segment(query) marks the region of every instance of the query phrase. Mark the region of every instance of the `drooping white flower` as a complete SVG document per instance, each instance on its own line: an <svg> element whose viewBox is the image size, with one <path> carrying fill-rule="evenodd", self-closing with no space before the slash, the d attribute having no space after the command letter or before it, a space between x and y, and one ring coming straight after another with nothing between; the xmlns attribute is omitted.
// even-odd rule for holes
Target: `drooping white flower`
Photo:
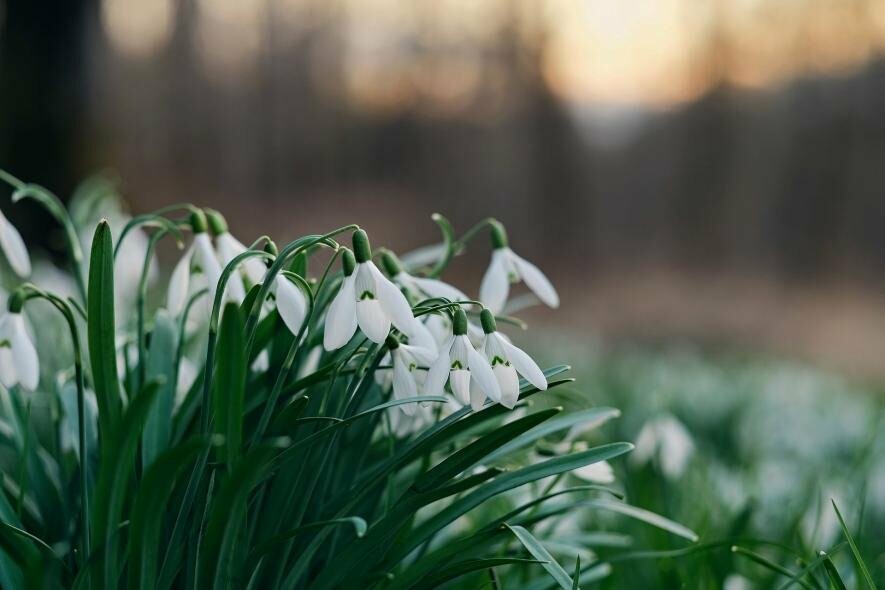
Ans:
<svg viewBox="0 0 885 590"><path fill-rule="evenodd" d="M199 211L193 211L190 217L190 223L194 232L194 239L174 269L169 284L167 298L167 308L173 316L179 315L185 307L189 293L192 273L202 275L205 279L206 285L209 291L207 301L213 301L221 273L221 267L207 230L207 222L204 214Z"/></svg>
<svg viewBox="0 0 885 590"><path fill-rule="evenodd" d="M433 298L444 298L453 302L468 300L467 296L460 290L438 279L418 277L406 272L401 263L392 252L385 250L382 254L382 264L385 270L392 280L402 288L417 301Z"/></svg>
<svg viewBox="0 0 885 590"><path fill-rule="evenodd" d="M591 483L602 484L612 484L615 480L615 476L611 464L603 460L575 469L571 473L580 479Z"/></svg>
<svg viewBox="0 0 885 590"><path fill-rule="evenodd" d="M547 381L543 372L532 358L522 350L511 343L497 331L495 317L488 309L484 309L480 316L485 337L482 347L483 354L490 364L500 389L501 396L500 403L511 410L517 404L519 393L519 374L540 390L547 390Z"/></svg>
<svg viewBox="0 0 885 590"><path fill-rule="evenodd" d="M12 269L16 274L23 278L29 276L31 271L31 264L29 255L23 240L19 232L0 211L0 250L2 250Z"/></svg>
<svg viewBox="0 0 885 590"><path fill-rule="evenodd" d="M406 399L418 396L419 389L424 385L427 373L419 367L428 367L436 358L435 351L418 346L414 346L401 343L394 337L390 336L386 340L390 350L389 357L392 364L390 379L394 399L399 400ZM410 416L415 415L418 404L411 403L398 406L404 413Z"/></svg>
<svg viewBox="0 0 885 590"><path fill-rule="evenodd" d="M441 348L437 358L430 367L424 385L424 393L430 395L438 395L443 393L447 380L457 400L464 405L470 403L474 410L480 410L487 396L496 402L501 402L501 390L494 372L485 357L474 348L467 335L467 321L465 312L459 308L455 313L453 323L453 334Z"/></svg>
<svg viewBox="0 0 885 590"><path fill-rule="evenodd" d="M653 459L658 459L663 474L670 479L678 479L684 472L695 450L694 442L686 427L676 418L669 414L663 414L646 422L640 430L635 443L635 449L631 456L630 460L639 466Z"/></svg>
<svg viewBox="0 0 885 590"><path fill-rule="evenodd" d="M324 346L330 351L340 348L350 340L358 326L366 337L379 344L385 341L392 325L405 334L412 336L418 328L410 306L402 292L388 279L384 276L371 260L371 251L368 238L363 230L357 230L353 235L354 253L346 249L342 258L345 276L338 293L329 307L325 323Z"/></svg>
<svg viewBox="0 0 885 590"><path fill-rule="evenodd" d="M495 221L491 231L493 250L490 264L482 280L480 290L480 301L495 314L502 311L507 300L511 284L522 280L531 291L544 303L550 307L555 308L559 306L559 296L549 280L538 267L516 254L509 248L506 234L502 226Z"/></svg>
<svg viewBox="0 0 885 590"><path fill-rule="evenodd" d="M223 269L235 258L249 249L230 233L225 219L220 213L214 210L206 210L206 215L210 231L214 235L217 254ZM262 259L254 255L241 262L236 273L232 273L228 280L227 287L235 301L242 302L245 297L246 291L245 279L250 287L262 282L267 269Z"/></svg>
<svg viewBox="0 0 885 590"><path fill-rule="evenodd" d="M24 390L33 391L37 387L39 380L39 362L37 352L27 331L24 319L21 313L21 299L13 295L9 301L9 310L0 317L0 381L7 389L19 384Z"/></svg>

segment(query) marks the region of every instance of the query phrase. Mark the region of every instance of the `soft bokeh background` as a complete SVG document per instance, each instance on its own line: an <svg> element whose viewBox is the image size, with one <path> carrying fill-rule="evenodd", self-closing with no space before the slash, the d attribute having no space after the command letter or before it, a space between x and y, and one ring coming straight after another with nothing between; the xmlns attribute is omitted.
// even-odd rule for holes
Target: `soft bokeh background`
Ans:
<svg viewBox="0 0 885 590"><path fill-rule="evenodd" d="M543 264L564 292L564 312L545 319L611 339L668 338L770 350L864 375L881 375L885 327L885 294L880 277L885 267L885 3L877 0L561 0L442 0L431 2L344 0L7 0L0 4L0 165L68 196L82 176L100 169L114 170L135 212L186 199L223 208L244 240L267 232L281 239L359 219L379 240L401 249L436 239L428 214L438 209L461 227L489 214L504 220L521 252ZM10 212L29 239L56 248L37 210L22 206ZM467 289L477 286L479 269L465 268Z"/></svg>
<svg viewBox="0 0 885 590"><path fill-rule="evenodd" d="M827 500L838 497L877 576L885 570L885 463L881 384L885 376L885 3L881 0L451 0L0 0L0 167L67 197L81 179L99 170L115 175L133 213L185 200L221 209L244 242L266 233L281 241L357 221L380 243L401 251L439 240L430 213L443 212L461 231L490 214L507 224L515 250L543 266L563 294L560 311L532 310L533 339L517 338L544 361L576 364L577 393L548 398L572 411L601 403L621 407L624 417L598 441L635 440L645 421L673 414L692 432L697 458L672 482L656 467L615 465L615 474L636 503L694 526L706 540L748 533L814 553L841 538ZM0 205L33 245L61 260L64 245L44 213L27 203L12 208L2 190ZM664 587L673 582L671 567L685 569L683 579L699 579L692 560L627 570L626 587ZM489 247L480 239L448 276L470 294L476 294ZM637 546L664 547L671 541L653 538ZM718 564L722 574L746 564Z"/></svg>

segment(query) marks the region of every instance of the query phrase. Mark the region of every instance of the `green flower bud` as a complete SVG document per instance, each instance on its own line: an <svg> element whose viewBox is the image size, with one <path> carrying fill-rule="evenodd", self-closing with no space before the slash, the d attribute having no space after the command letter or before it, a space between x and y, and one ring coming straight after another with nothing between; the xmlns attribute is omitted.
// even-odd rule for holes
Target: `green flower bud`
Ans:
<svg viewBox="0 0 885 590"><path fill-rule="evenodd" d="M401 263L395 254L388 250L383 250L381 259L382 265L387 274L392 278L399 274L403 269Z"/></svg>
<svg viewBox="0 0 885 590"><path fill-rule="evenodd" d="M454 313L453 322L453 332L455 336L467 335L468 325L466 313L459 306Z"/></svg>
<svg viewBox="0 0 885 590"><path fill-rule="evenodd" d="M194 233L202 233L206 232L208 228L208 224L206 216L201 210L193 210L189 217L189 222Z"/></svg>
<svg viewBox="0 0 885 590"><path fill-rule="evenodd" d="M508 247L508 240L506 230L502 224L496 220L493 220L490 224L490 232L491 242L494 249L504 248Z"/></svg>
<svg viewBox="0 0 885 590"><path fill-rule="evenodd" d="M361 229L354 231L352 238L353 249L357 263L363 263L371 260L372 254L370 243L367 235L365 231Z"/></svg>
<svg viewBox="0 0 885 590"><path fill-rule="evenodd" d="M213 236L217 236L228 232L228 226L225 219L221 213L213 209L204 209L209 229Z"/></svg>
<svg viewBox="0 0 885 590"><path fill-rule="evenodd" d="M490 334L497 331L496 322L494 315L487 309L483 309L480 315L480 319L483 330L485 334Z"/></svg>
<svg viewBox="0 0 885 590"><path fill-rule="evenodd" d="M342 265L345 276L351 276L355 269L356 265L356 261L353 252L345 247L342 247Z"/></svg>
<svg viewBox="0 0 885 590"><path fill-rule="evenodd" d="M386 346L392 351L396 349L401 345L398 339L392 335L388 335L385 341Z"/></svg>
<svg viewBox="0 0 885 590"><path fill-rule="evenodd" d="M11 313L21 313L24 304L27 298L25 291L21 289L18 289L9 296L7 304L8 311Z"/></svg>

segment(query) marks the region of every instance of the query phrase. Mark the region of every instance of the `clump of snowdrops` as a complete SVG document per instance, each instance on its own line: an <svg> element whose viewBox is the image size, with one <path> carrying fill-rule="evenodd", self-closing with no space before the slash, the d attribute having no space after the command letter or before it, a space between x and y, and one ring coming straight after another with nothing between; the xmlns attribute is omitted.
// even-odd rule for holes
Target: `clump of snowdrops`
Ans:
<svg viewBox="0 0 885 590"><path fill-rule="evenodd" d="M0 213L0 246L6 258L2 283L9 293L0 320L0 587L165 588L387 588L477 587L513 578L523 588L579 587L617 572L592 552L553 555L549 524L588 513L624 515L657 527L688 544L697 538L688 528L627 503L612 483L609 461L632 450L626 441L590 446L580 436L620 414L614 408L592 407L568 414L543 399L569 380L565 364L543 369L511 339L526 327L512 314L510 288L520 282L543 304L558 307L557 291L539 268L513 252L502 224L486 219L459 237L444 217L435 215L442 242L401 257L386 249L373 249L366 233L356 225L304 236L279 247L267 236L246 245L232 235L222 214L185 203L131 218L121 213L112 184L95 179L85 184L66 207L48 190L0 172L13 189L13 204L29 198L45 208L64 233L69 265L65 292L32 276L31 255L16 229ZM491 261L475 300L442 279L453 257L465 254L481 235L491 240ZM175 242L183 252L165 286L156 287L155 248L163 241ZM587 543L603 544L614 537L583 530Z"/></svg>

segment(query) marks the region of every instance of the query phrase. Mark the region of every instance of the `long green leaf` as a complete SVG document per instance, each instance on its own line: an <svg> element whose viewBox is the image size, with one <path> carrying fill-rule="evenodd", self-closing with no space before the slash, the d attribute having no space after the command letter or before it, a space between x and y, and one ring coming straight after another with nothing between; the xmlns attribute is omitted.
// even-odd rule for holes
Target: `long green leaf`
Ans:
<svg viewBox="0 0 885 590"><path fill-rule="evenodd" d="M823 564L831 583L836 590L846 590L846 587L838 571L827 553L821 550L819 554L823 559Z"/></svg>
<svg viewBox="0 0 885 590"><path fill-rule="evenodd" d="M98 419L101 436L108 437L119 420L121 409L121 398L116 361L113 256L113 241L110 227L107 220L102 220L97 227L93 238L89 269L87 315L88 346L92 372L92 378L99 412Z"/></svg>
<svg viewBox="0 0 885 590"><path fill-rule="evenodd" d="M506 557L497 557L493 558L469 559L450 564L441 570L430 575L422 579L418 587L427 589L439 587L445 583L471 573L504 565L520 565L543 564L544 562L534 559L530 559Z"/></svg>
<svg viewBox="0 0 885 590"><path fill-rule="evenodd" d="M177 325L165 310L160 310L155 317L146 369L146 377L148 381L163 377L164 381L159 389L156 402L150 410L142 437L142 466L146 470L158 455L168 446L171 434L172 411L176 385L171 378L174 373L175 353L177 345Z"/></svg>
<svg viewBox="0 0 885 590"><path fill-rule="evenodd" d="M682 525L650 511L621 502L603 499L593 500L584 503L588 506L615 512L628 516L694 542L698 541L698 535L693 531Z"/></svg>
<svg viewBox="0 0 885 590"><path fill-rule="evenodd" d="M202 450L206 449L211 442L204 439L192 439L172 448L160 455L146 472L134 501L130 520L131 524L131 531L129 553L129 588L147 590L152 590L157 587L156 578L159 568L160 549L159 542L165 508L174 489L174 484L184 469Z"/></svg>
<svg viewBox="0 0 885 590"><path fill-rule="evenodd" d="M245 391L246 369L246 357L244 347L243 328L244 320L239 305L231 301L225 306L220 327L216 359L216 369L214 379L214 401L215 431L224 436L225 444L222 450L224 461L230 470L237 460L241 449L243 434L243 410Z"/></svg>
<svg viewBox="0 0 885 590"><path fill-rule="evenodd" d="M849 544L852 553L862 577L869 588L875 590L876 586L866 565L860 554L858 547L845 522L836 504L835 500L831 500L834 509L839 520L840 526Z"/></svg>
<svg viewBox="0 0 885 590"><path fill-rule="evenodd" d="M523 527L516 525L514 526L506 525L529 552L534 557L541 562L542 566L559 585L562 589L567 590L577 589L578 587L573 579L546 549L535 536Z"/></svg>
<svg viewBox="0 0 885 590"><path fill-rule="evenodd" d="M117 555L120 543L116 537L121 518L124 502L129 492L128 484L135 468L135 457L140 436L146 419L161 384L155 380L146 384L142 392L137 395L123 415L119 426L103 443L105 450L102 454L95 494L93 534L96 536L93 556L96 566L102 571L103 587L114 588L118 584L119 565Z"/></svg>

